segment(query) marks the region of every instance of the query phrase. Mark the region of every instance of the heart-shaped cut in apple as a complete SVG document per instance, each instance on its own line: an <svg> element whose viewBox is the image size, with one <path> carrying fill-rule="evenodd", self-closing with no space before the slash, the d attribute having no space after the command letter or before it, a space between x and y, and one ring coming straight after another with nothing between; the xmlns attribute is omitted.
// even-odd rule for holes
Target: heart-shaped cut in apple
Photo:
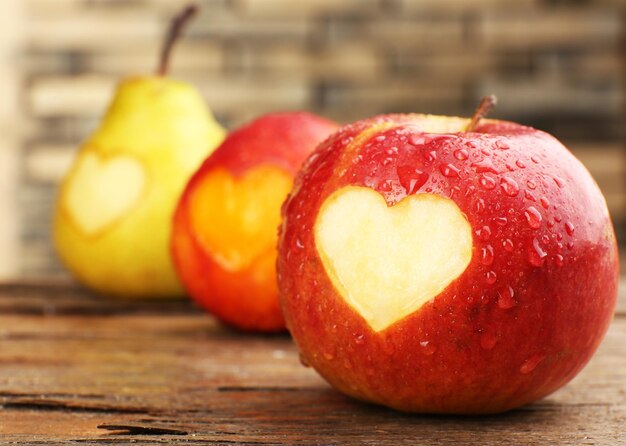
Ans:
<svg viewBox="0 0 626 446"><path fill-rule="evenodd" d="M257 259L265 254L276 256L277 228L280 222L280 207L292 186L292 177L282 169L271 165L260 165L247 171L240 177L236 177L223 168L215 169L203 177L195 186L190 198L190 220L193 234L204 251L226 270L237 271L245 269Z"/></svg>
<svg viewBox="0 0 626 446"><path fill-rule="evenodd" d="M441 292L467 268L472 256L472 241L471 226L457 205L450 199L434 194L409 195L390 208L378 192L366 187L347 186L334 192L322 205L316 219L314 230L316 246L327 274L340 294L367 322L374 331L381 331L414 312Z"/></svg>
<svg viewBox="0 0 626 446"><path fill-rule="evenodd" d="M103 158L92 152L86 150L80 157L74 169L70 174L64 189L63 205L70 218L81 232L89 236L95 235L109 228L130 212L142 196L147 182L146 175L143 165L135 158L125 155Z"/></svg>

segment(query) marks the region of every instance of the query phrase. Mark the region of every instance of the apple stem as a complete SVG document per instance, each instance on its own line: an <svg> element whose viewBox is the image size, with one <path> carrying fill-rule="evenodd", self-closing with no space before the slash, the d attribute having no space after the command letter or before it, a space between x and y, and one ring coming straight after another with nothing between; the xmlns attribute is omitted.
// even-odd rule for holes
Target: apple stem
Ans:
<svg viewBox="0 0 626 446"><path fill-rule="evenodd" d="M198 8L197 5L191 4L186 6L183 10L172 19L161 50L160 59L157 71L157 75L162 76L166 75L168 71L170 55L174 44L180 36L184 27L197 12Z"/></svg>
<svg viewBox="0 0 626 446"><path fill-rule="evenodd" d="M478 125L481 119L485 117L489 112L497 103L497 97L492 94L487 96L483 97L475 111L470 121L465 128L465 132L473 132Z"/></svg>

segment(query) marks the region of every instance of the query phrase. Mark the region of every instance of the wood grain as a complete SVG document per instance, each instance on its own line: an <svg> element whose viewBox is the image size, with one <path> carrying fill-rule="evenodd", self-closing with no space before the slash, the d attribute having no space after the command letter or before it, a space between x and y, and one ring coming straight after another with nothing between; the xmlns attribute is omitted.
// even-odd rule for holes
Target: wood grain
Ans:
<svg viewBox="0 0 626 446"><path fill-rule="evenodd" d="M20 230L17 219L5 217L19 214L19 205L17 185L19 177L19 152L18 148L20 132L17 128L22 124L21 115L17 111L21 99L19 92L21 82L19 69L14 60L14 48L22 43L20 37L22 29L21 3L17 0L10 0L2 3L2 12L0 16L0 58L4 63L0 64L0 84L3 98L0 102L0 155L0 215L4 215L0 237L0 278L4 279L16 276L19 271L19 267L14 260L18 254L20 246L19 240Z"/></svg>
<svg viewBox="0 0 626 446"><path fill-rule="evenodd" d="M355 402L332 390L315 372L300 365L296 349L287 335L255 336L227 330L187 302L127 301L99 298L67 284L7 284L0 286L0 443L5 444L205 444L457 444L473 445L496 444L626 444L626 284L623 280L617 314L605 340L594 359L572 383L546 399L507 414L485 417L413 416Z"/></svg>

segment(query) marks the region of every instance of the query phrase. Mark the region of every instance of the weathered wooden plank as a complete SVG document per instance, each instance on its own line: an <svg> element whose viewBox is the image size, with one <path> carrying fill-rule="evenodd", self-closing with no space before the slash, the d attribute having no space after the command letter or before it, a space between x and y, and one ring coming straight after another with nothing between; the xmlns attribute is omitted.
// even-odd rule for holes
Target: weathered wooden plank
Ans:
<svg viewBox="0 0 626 446"><path fill-rule="evenodd" d="M332 22L328 35L331 42L347 42L362 39L362 36L372 36L376 45L385 46L394 50L403 49L421 49L425 51L432 49L435 41L439 52L454 49L458 52L468 49L469 43L464 33L464 25L463 21L445 16L437 19L427 18L411 19L404 16L400 17L392 17L383 16L371 21L364 21Z"/></svg>
<svg viewBox="0 0 626 446"><path fill-rule="evenodd" d="M102 11L86 10L72 14L37 16L31 14L30 23L30 31L27 37L27 44L31 49L48 50L89 50L127 46L130 42L134 44L145 45L161 41L163 24L159 17L149 11L109 10Z"/></svg>
<svg viewBox="0 0 626 446"><path fill-rule="evenodd" d="M506 116L517 115L539 116L554 115L560 113L577 113L592 116L606 116L621 111L626 103L624 92L599 87L593 83L565 83L561 77L549 76L526 77L522 80L513 78L509 79L503 76L486 77L480 87L480 95L495 93L501 98L498 104L498 113Z"/></svg>
<svg viewBox="0 0 626 446"><path fill-rule="evenodd" d="M138 47L134 45L127 47L122 50L91 52L80 54L80 67L86 72L109 74L117 76L140 75L151 74L156 68L161 42L157 40L151 46ZM170 75L175 78L191 74L200 75L215 74L224 68L226 56L224 48L213 42L209 42L187 39L178 43L171 58L170 69Z"/></svg>
<svg viewBox="0 0 626 446"><path fill-rule="evenodd" d="M256 336L227 330L186 302L131 302L101 298L64 284L7 284L0 287L0 441L15 444L181 444L395 444L500 444L505 437L507 444L623 444L626 408L626 282L622 283L618 314L600 350L585 370L569 385L542 401L503 415L477 418L414 416L355 402L330 389L314 372L299 365L295 346L286 335Z"/></svg>
<svg viewBox="0 0 626 446"><path fill-rule="evenodd" d="M241 52L239 59L233 65L235 69L279 79L307 79L313 82L333 80L337 81L354 82L374 81L390 76L391 65L388 56L375 46L361 42L355 42L341 43L312 51L305 45L287 41L273 42L266 44L262 42L250 41L237 47Z"/></svg>
<svg viewBox="0 0 626 446"><path fill-rule="evenodd" d="M154 10L166 13L171 13L177 9L178 5L170 0L136 0L128 1L124 0L98 1L94 2L90 0L64 0L60 2L57 0L22 0L33 14L45 16L56 15L63 15L77 12L87 9L93 10L98 9L106 10L111 9L117 10L121 9L139 11ZM213 8L218 7L224 3L224 0L203 0L203 4L208 8Z"/></svg>
<svg viewBox="0 0 626 446"><path fill-rule="evenodd" d="M19 68L13 59L15 47L21 44L21 35L24 26L20 0L9 0L2 3L2 14L0 14L0 59L4 62L0 66L0 83L2 90L2 101L0 101L0 131L2 135L0 139L0 213L3 217L2 230L0 230L0 279L15 276L19 268L13 260L19 253L19 223L15 217L19 212L17 182L19 178L20 155L19 150L20 132L18 128L23 125L22 116L17 110L20 102L19 86L21 81Z"/></svg>
<svg viewBox="0 0 626 446"><path fill-rule="evenodd" d="M519 11L515 14L510 14L504 9L485 11L481 18L481 43L490 48L567 47L579 46L584 47L614 48L619 44L621 37L621 18L615 8L599 9L584 9L568 7L552 10L533 10Z"/></svg>
<svg viewBox="0 0 626 446"><path fill-rule="evenodd" d="M312 93L306 80L287 81L257 79L253 82L245 78L219 79L207 80L203 75L201 79L189 76L186 80L196 84L206 98L209 106L214 110L224 113L239 111L244 107L254 110L259 114L263 111L267 112L272 110L305 108L312 100ZM81 76L56 76L44 77L33 80L29 96L29 107L34 117L59 116L64 117L101 116L111 98L118 80L116 76L92 75Z"/></svg>
<svg viewBox="0 0 626 446"><path fill-rule="evenodd" d="M504 4L499 0L475 0L471 2L464 0L440 0L431 2L427 2L411 0L394 0L400 14L414 14L419 17L420 15L436 13L449 15L473 13L477 11L490 11L497 10L504 7L508 11L515 13L520 10L534 9L541 6L541 0L518 0Z"/></svg>
<svg viewBox="0 0 626 446"><path fill-rule="evenodd" d="M335 16L343 14L352 15L356 13L363 14L367 13L374 14L381 12L381 3L375 0L346 0L339 2L335 0L309 0L305 2L301 2L297 7L293 7L292 0L265 0L261 2L254 0L239 0L236 5L237 12L245 16L272 18L281 17L279 18L322 17L330 15Z"/></svg>

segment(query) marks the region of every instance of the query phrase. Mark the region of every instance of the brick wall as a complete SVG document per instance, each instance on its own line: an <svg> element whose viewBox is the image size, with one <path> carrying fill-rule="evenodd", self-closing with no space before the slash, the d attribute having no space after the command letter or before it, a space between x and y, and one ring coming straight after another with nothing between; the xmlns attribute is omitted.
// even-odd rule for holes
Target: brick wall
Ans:
<svg viewBox="0 0 626 446"><path fill-rule="evenodd" d="M468 115L482 95L494 92L501 100L493 116L518 121L552 132L572 148L596 177L606 195L617 227L623 232L626 218L626 159L625 154L626 92L624 78L626 1L618 0L201 0L202 11L173 56L172 75L197 83L219 120L231 128L259 114L274 110L307 109L344 122L380 113L409 111ZM62 275L49 243L49 221L55 186L66 169L80 141L96 126L119 76L153 71L163 31L170 15L184 3L164 0L29 0L24 2L24 34L18 57L22 83L19 114L26 122L20 146L19 204L21 220L20 271L25 276Z"/></svg>

